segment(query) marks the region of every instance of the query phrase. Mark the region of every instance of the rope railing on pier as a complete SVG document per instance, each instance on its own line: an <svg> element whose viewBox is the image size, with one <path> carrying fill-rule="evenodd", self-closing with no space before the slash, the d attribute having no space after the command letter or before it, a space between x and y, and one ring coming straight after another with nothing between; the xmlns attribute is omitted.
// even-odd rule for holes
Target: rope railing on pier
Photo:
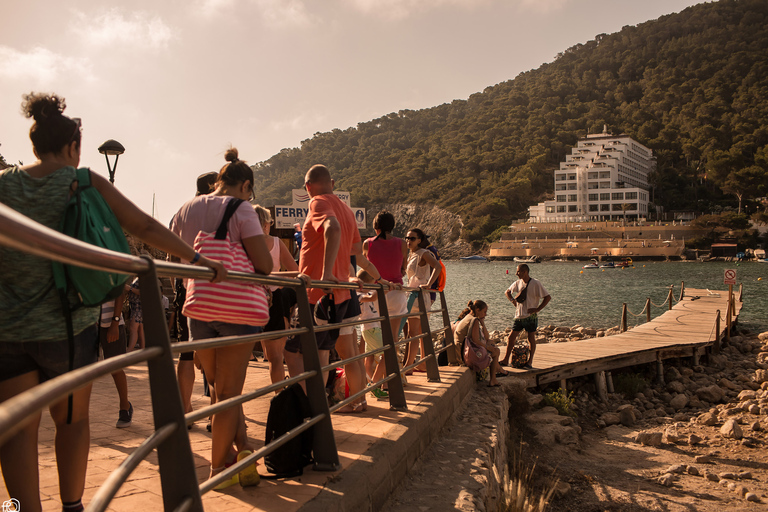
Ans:
<svg viewBox="0 0 768 512"><path fill-rule="evenodd" d="M236 272L228 273L228 281L292 287L296 290L300 327L273 332L171 344L161 298L159 276L210 279L215 275L211 269L164 262L117 253L83 243L39 224L0 203L0 243L13 249L70 265L138 275L146 336L146 348L90 365L47 381L0 403L0 446L5 443L41 410L96 378L146 360L149 375L150 397L154 419L154 431L102 484L88 510L100 511L108 509L111 500L139 463L152 451L156 450L165 510L188 510L198 512L203 510L201 495L309 428L314 428L313 444L314 470L335 471L341 467L335 441L331 413L363 396L373 388L388 382L391 410L408 410L400 374L424 362L429 382L440 382L440 374L436 354L455 346L444 292L437 292L440 297L440 309L427 309L425 295L431 291L418 288L402 288L408 292L418 292L418 312L389 316L383 285L364 285L363 289L376 290L384 347L321 367L314 333L364 323L356 320L328 326L314 326L307 293L308 288L358 289L356 284L312 281L308 284L299 279L270 277ZM173 360L174 353L280 338L289 335L299 336L305 371L288 379L217 403L185 415ZM312 416L306 422L210 479L198 485L195 463L186 426L187 424L301 381L305 382ZM322 373L368 356L383 353L385 377L329 408ZM419 318L422 334L397 341L392 331L391 320L400 318ZM400 369L397 347L415 340L423 340L424 352L414 364ZM435 351L429 315L442 313L443 327L433 332L445 332L444 347ZM455 362L455 350L448 350L449 362Z"/></svg>

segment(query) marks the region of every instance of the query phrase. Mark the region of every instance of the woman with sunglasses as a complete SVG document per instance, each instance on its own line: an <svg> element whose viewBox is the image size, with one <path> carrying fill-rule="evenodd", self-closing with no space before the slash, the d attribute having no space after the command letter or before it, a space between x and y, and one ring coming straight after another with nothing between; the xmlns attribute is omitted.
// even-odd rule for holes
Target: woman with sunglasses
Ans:
<svg viewBox="0 0 768 512"><path fill-rule="evenodd" d="M298 272L298 267L286 245L276 236L270 236L270 229L274 223L270 211L259 205L255 205L254 208L260 220L265 236L266 245L271 257L274 271L282 270L289 273L272 272L284 276L288 275L295 276ZM269 311L269 321L264 328L265 333L288 329L292 307L297 302L295 289L288 287L270 286L272 297L272 304ZM269 365L271 382L276 383L285 379L284 360L284 349L287 336L275 340L263 341L264 349Z"/></svg>
<svg viewBox="0 0 768 512"><path fill-rule="evenodd" d="M193 243L200 232L214 233L221 222L230 201L242 199L227 224L227 232L232 244L241 244L256 273L266 275L270 273L273 266L259 218L249 201L253 195L253 174L251 168L238 158L237 148L231 148L225 152L226 164L220 169L213 193L198 196L183 205L171 222L171 229L189 243ZM248 364L255 343L251 342L196 351L209 384L213 386L217 402L241 395ZM247 438L242 407L233 407L214 415L211 423L212 441L211 465L210 478L224 470L226 464L233 461L232 444L237 447L239 460L250 455L253 446ZM196 340L261 333L261 327L249 325L196 319L187 314L191 340ZM221 490L239 482L242 486L256 485L260 480L254 464L215 487ZM185 308L191 299L188 294Z"/></svg>
<svg viewBox="0 0 768 512"><path fill-rule="evenodd" d="M406 276L408 280L408 287L429 290L433 284L440 276L441 268L437 260L431 251L427 250L428 244L428 238L421 229L414 228L408 231L405 238L409 251L406 267ZM410 313L419 313L418 298L419 293L423 294L427 310L431 309L432 302L429 293L413 291L410 295L408 302ZM407 346L404 367L410 366L416 360L416 350L419 345L418 341L410 341ZM408 337L413 337L422 333L421 326L421 319L417 317L407 319L408 329ZM423 364L416 367L414 371L426 372L426 366ZM424 341L420 339L421 357L425 356ZM406 375L410 375L409 371Z"/></svg>
<svg viewBox="0 0 768 512"><path fill-rule="evenodd" d="M0 260L7 271L0 275L0 403L5 401L39 384L69 371L69 344L60 297L54 284L50 260L0 246ZM31 93L25 96L22 108L26 117L35 119L29 134L37 161L23 167L13 166L0 172L0 202L47 227L58 230L72 188L77 186L75 178L81 155L81 120L63 115L66 105L64 99L54 95ZM67 421L69 406L66 398L51 405L49 409L56 428L55 447L61 500L65 511L83 510L82 502L90 443L89 406L91 384L72 393L71 420ZM216 271L215 281L224 280L227 274L223 265L196 254L193 248L137 207L100 175L91 173L91 183L102 195L124 229L147 243L196 265L209 267ZM38 465L38 429L41 413L0 447L0 461L8 494L22 503L25 511L41 511ZM96 362L98 357L97 323L100 307L80 307L72 313L74 340L74 368L80 368ZM72 290L69 299L74 304L76 293Z"/></svg>

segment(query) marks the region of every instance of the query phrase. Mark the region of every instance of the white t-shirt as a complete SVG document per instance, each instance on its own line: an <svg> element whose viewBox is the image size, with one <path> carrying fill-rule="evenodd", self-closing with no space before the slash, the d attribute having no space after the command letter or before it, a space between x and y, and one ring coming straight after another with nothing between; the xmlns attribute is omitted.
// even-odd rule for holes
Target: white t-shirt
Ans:
<svg viewBox="0 0 768 512"><path fill-rule="evenodd" d="M550 294L548 292L539 280L530 278L527 287L527 293L525 303L517 303L515 317L515 319L521 319L529 317L528 309L533 309L539 306L542 299ZM511 293L513 299L517 297L522 290L526 285L522 279L518 279L508 289Z"/></svg>
<svg viewBox="0 0 768 512"><path fill-rule="evenodd" d="M377 317L379 316L378 309L378 301L366 302L361 301L360 304L361 311L360 320L366 320ZM362 330L368 330L380 327L380 322L368 322L362 325ZM376 292L374 291L370 291L365 294L359 294L359 298L375 296Z"/></svg>

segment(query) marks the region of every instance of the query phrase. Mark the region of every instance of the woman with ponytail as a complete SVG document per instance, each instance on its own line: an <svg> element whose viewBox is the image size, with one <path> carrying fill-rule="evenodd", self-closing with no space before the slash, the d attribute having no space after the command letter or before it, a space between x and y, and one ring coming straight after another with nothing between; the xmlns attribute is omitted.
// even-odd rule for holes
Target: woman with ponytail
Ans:
<svg viewBox="0 0 768 512"><path fill-rule="evenodd" d="M5 401L35 386L70 370L70 350L65 318L49 260L0 246L0 259L6 271L0 274L0 403ZM72 189L77 187L76 169L81 159L81 119L64 116L65 100L54 94L31 93L24 96L22 109L26 117L35 119L29 134L37 161L22 167L14 166L0 171L0 202L48 228L58 230ZM51 405L49 409L56 428L55 447L61 500L65 511L83 510L82 502L90 443L89 406L91 384L72 393L71 409L66 398ZM103 197L124 229L146 242L185 261L212 268L216 273L215 281L225 280L227 273L221 264L195 254L193 248L137 207L99 174L90 173L91 184ZM9 496L19 500L25 511L41 511L38 465L38 427L42 415L38 414L0 448L0 462ZM75 369L97 362L99 344L96 325L100 307L80 307L72 313L74 340L72 358ZM75 303L75 293L72 289L69 300Z"/></svg>
<svg viewBox="0 0 768 512"><path fill-rule="evenodd" d="M363 253L379 272L381 278L394 284L396 288L386 292L386 302L389 315L401 315L407 313L407 300L405 291L401 290L402 279L406 272L406 263L408 251L407 245L403 239L393 236L392 232L395 226L395 218L390 212L383 210L374 217L373 227L377 235L364 241L363 246ZM370 379L377 382L384 374L384 363L382 357ZM400 329L401 319L397 318L390 321L393 338L397 341ZM387 397L383 392L373 391L374 395L380 398Z"/></svg>
<svg viewBox="0 0 768 512"><path fill-rule="evenodd" d="M483 300L476 300L474 301L469 301L466 308L459 314L459 319L455 326L455 340L461 344L463 355L465 340L468 338L477 346L486 348L492 358L490 366L490 376L489 387L495 387L500 385L497 380L497 376L504 376L508 375L500 369L499 362L500 350L490 342L490 337L484 322L487 315L488 306Z"/></svg>

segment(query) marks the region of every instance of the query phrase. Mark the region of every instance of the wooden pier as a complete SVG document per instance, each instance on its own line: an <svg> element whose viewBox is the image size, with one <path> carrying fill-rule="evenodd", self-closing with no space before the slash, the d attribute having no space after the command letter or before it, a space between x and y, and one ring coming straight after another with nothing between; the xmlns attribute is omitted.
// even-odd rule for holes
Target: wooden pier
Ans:
<svg viewBox="0 0 768 512"><path fill-rule="evenodd" d="M728 326L732 323L728 319L728 290L715 291L685 288L684 297L670 309L654 319L619 334L605 337L559 343L537 344L532 370L512 369L510 374L524 379L529 387L560 381L565 389L565 379L595 374L599 392L605 384L605 372L637 364L657 363L657 378L663 378L663 360L678 357L693 357L695 361L710 351L719 352L721 340L728 335ZM732 321L737 320L742 304L737 296L733 301Z"/></svg>

